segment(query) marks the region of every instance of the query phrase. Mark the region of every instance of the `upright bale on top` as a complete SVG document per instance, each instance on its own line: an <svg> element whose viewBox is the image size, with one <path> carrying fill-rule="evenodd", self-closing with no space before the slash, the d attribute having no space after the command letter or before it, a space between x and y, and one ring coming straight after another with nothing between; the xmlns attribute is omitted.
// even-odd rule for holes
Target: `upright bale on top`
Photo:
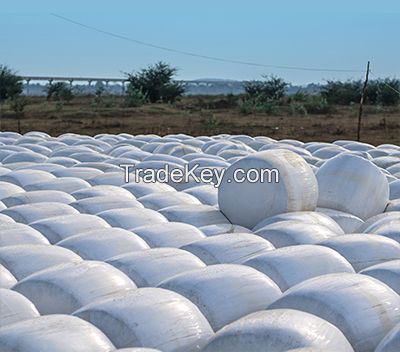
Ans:
<svg viewBox="0 0 400 352"><path fill-rule="evenodd" d="M231 165L224 174L218 193L218 202L221 211L232 223L250 228L252 228L263 219L279 214L295 211L315 210L318 198L318 185L312 169L302 157L292 151L276 149L252 154L239 160Z"/></svg>
<svg viewBox="0 0 400 352"><path fill-rule="evenodd" d="M384 174L372 162L357 156L349 154L343 154L333 158L322 165L316 175L319 187L319 193L318 206L324 208L329 208L353 214L364 220L383 212L389 201L389 187L388 182Z"/></svg>

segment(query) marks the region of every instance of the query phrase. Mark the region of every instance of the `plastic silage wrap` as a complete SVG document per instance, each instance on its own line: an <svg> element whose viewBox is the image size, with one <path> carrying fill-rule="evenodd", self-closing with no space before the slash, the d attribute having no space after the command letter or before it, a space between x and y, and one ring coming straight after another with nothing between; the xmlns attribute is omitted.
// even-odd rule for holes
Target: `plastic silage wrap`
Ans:
<svg viewBox="0 0 400 352"><path fill-rule="evenodd" d="M266 309L266 307L280 297L281 292L278 286L269 278L260 272L254 269L243 265L229 264L218 264L180 274L173 277L162 282L159 287L174 291L184 296L196 304L208 320L215 331L243 316L258 310Z"/></svg>
<svg viewBox="0 0 400 352"><path fill-rule="evenodd" d="M136 288L136 285L123 273L112 266L103 262L89 261L82 261L77 263L67 263L52 267L33 274L18 282L12 289L27 297L34 304L41 314L70 314L81 307L98 299L117 292Z"/></svg>
<svg viewBox="0 0 400 352"><path fill-rule="evenodd" d="M353 350L351 346L341 331L336 327L330 323L314 315L306 313L301 311L289 309L274 309L272 310L262 311L250 314L226 326L216 333L214 337L203 350L205 352L236 352L283 351L289 351L299 348L315 348L310 351L331 351L352 352Z"/></svg>
<svg viewBox="0 0 400 352"><path fill-rule="evenodd" d="M175 248L154 248L148 250L138 251L131 253L127 253L110 258L107 262L123 272L139 287L155 287L163 281L181 273L205 267L205 265L199 258L187 251Z"/></svg>
<svg viewBox="0 0 400 352"><path fill-rule="evenodd" d="M210 325L195 305L187 299L177 293L157 288L138 288L140 289L121 292L102 300L94 302L82 308L73 314L93 324L107 335L117 348L130 347L153 347L165 352L190 352L199 351L213 335Z"/></svg>
<svg viewBox="0 0 400 352"><path fill-rule="evenodd" d="M266 218L277 214L295 211L315 210L318 196L318 186L313 172L307 163L299 155L287 150L275 150L255 153L241 159L229 167L224 175L221 185L218 191L218 199L220 210L232 223L251 228ZM273 173L271 182L260 182L252 183L247 180L241 183L235 182L234 173L238 168L246 171L250 169L264 170L278 170L278 183Z"/></svg>
<svg viewBox="0 0 400 352"><path fill-rule="evenodd" d="M108 338L98 329L91 324L79 318L67 315L50 315L22 321L0 328L0 350L3 352L41 352L45 351L58 352L114 352L115 348Z"/></svg>
<svg viewBox="0 0 400 352"><path fill-rule="evenodd" d="M299 284L286 291L278 300L271 305L268 309L284 308L301 310L315 315L330 322L341 330L353 347L355 352L372 352L385 335L400 321L400 296L386 285L373 278L358 274L339 273L341 274L329 274L310 279Z"/></svg>

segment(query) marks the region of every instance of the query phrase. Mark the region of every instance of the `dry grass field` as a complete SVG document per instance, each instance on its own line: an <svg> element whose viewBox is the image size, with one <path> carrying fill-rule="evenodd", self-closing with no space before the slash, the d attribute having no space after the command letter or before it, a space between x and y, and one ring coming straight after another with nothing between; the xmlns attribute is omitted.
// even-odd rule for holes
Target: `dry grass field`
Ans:
<svg viewBox="0 0 400 352"><path fill-rule="evenodd" d="M55 136L67 132L94 135L101 133L115 133L124 132L134 134L154 133L161 135L172 133L185 133L197 136L223 133L257 135L269 136L277 139L290 138L306 141L333 141L339 139L356 139L358 106L334 107L331 113L321 115L293 113L288 106L279 107L278 111L272 114L258 113L247 115L242 114L236 104L225 97L206 97L195 96L183 98L174 105L162 104L150 104L135 108L123 108L122 97L104 97L101 104L94 104L93 97L77 97L70 103L49 102L40 97L30 98L20 121L20 128L22 133L34 130L43 131ZM362 141L374 144L389 143L400 144L400 108L385 108L374 106L365 106L361 137ZM1 130L18 131L17 115L5 104L1 116Z"/></svg>

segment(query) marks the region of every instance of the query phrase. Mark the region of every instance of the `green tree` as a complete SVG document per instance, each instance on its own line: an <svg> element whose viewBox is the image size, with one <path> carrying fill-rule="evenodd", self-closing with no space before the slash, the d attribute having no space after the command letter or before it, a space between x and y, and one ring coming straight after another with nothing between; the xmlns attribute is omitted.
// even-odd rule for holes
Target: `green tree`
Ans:
<svg viewBox="0 0 400 352"><path fill-rule="evenodd" d="M12 70L8 66L0 65L0 105L4 103L8 99L10 99L18 96L22 93L23 89L22 78L19 76Z"/></svg>
<svg viewBox="0 0 400 352"><path fill-rule="evenodd" d="M147 98L149 102L153 103L162 101L169 103L173 102L184 93L184 88L182 84L173 80L173 79L177 72L177 68L172 67L168 64L163 62L159 62L144 69L142 69L136 73L128 74L128 93L130 89L133 94L138 94L138 92Z"/></svg>

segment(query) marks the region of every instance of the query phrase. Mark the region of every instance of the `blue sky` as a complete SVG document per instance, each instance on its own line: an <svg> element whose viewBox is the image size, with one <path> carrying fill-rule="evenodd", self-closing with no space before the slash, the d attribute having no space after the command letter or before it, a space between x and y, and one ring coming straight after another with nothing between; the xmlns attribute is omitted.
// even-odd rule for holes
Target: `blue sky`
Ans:
<svg viewBox="0 0 400 352"><path fill-rule="evenodd" d="M135 39L171 48L205 55L264 64L363 70L367 60L371 60L372 70L380 76L400 76L400 0L329 1L293 0L202 1L154 0L141 1L131 0L98 1L84 0L55 1L3 0L0 9L0 63L7 64L22 74L39 75L59 75L120 77L123 71L132 71L160 60L166 61L179 68L179 78L185 79L206 78L257 79L262 74L275 74L295 83L322 82L327 79L360 78L362 73L313 72L256 67L219 62L181 55L135 44L82 28L53 17L49 13L56 13L83 23Z"/></svg>

